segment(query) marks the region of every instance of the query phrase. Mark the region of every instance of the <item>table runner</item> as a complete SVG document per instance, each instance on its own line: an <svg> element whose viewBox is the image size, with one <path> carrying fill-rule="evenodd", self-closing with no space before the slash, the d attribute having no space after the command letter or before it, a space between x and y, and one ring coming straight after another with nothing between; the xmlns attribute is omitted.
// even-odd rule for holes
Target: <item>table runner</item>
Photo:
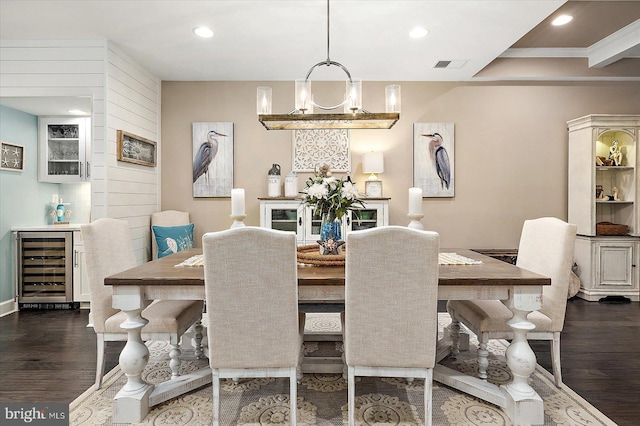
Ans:
<svg viewBox="0 0 640 426"><path fill-rule="evenodd" d="M481 264L483 261L476 260L453 253L439 253L439 265L470 265ZM176 267L183 267L204 266L204 258L202 254L198 255L195 255L176 265Z"/></svg>

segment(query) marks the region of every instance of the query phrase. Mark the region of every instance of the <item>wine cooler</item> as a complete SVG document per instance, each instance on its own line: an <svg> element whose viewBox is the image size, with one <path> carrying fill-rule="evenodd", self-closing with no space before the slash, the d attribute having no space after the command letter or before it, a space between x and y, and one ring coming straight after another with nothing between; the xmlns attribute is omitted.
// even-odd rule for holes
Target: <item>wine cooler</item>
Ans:
<svg viewBox="0 0 640 426"><path fill-rule="evenodd" d="M73 301L73 284L72 232L17 232L17 281L18 304L22 308L46 307L55 308Z"/></svg>

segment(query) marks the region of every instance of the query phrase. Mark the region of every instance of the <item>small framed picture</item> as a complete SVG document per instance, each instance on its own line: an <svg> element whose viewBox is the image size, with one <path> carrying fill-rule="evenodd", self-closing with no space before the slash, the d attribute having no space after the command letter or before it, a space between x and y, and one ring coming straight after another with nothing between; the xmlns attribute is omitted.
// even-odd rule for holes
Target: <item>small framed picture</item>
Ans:
<svg viewBox="0 0 640 426"><path fill-rule="evenodd" d="M24 170L25 151L23 146L11 143L0 141L0 170L20 171Z"/></svg>
<svg viewBox="0 0 640 426"><path fill-rule="evenodd" d="M147 139L118 129L117 134L118 149L117 152L117 160L146 166L155 167L156 165L156 142Z"/></svg>
<svg viewBox="0 0 640 426"><path fill-rule="evenodd" d="M373 181L374 180L365 181L365 193L366 197L371 198L382 198L382 181L377 180Z"/></svg>

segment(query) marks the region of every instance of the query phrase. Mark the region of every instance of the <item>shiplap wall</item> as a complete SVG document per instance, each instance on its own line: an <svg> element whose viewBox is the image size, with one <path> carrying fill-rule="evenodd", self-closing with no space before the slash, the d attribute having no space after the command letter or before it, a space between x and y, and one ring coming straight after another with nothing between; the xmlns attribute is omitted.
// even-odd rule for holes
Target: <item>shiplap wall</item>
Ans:
<svg viewBox="0 0 640 426"><path fill-rule="evenodd" d="M91 220L103 217L109 217L127 220L132 230L138 263L150 259L150 214L159 210L160 94L161 81L144 69L112 43L104 39L91 40L0 40L0 97L37 97L92 96ZM147 167L116 161L117 130L124 130L158 142L158 167Z"/></svg>
<svg viewBox="0 0 640 426"><path fill-rule="evenodd" d="M160 103L161 81L143 68L113 44L109 42L106 88L106 101L107 122L105 168L108 179L106 191L94 193L94 198L107 206L109 217L127 220L132 231L138 263L150 260L150 215L159 209L159 154L156 167L151 167L117 161L117 130L123 130L156 142L158 155L160 151Z"/></svg>
<svg viewBox="0 0 640 426"><path fill-rule="evenodd" d="M94 40L0 40L0 97L41 97L90 96L92 100L92 132L91 182L93 188L98 188L100 192L105 190L104 156L105 124L105 95L106 51L107 41L103 39ZM97 208L92 202L91 215L93 219L107 216L105 206L101 205Z"/></svg>

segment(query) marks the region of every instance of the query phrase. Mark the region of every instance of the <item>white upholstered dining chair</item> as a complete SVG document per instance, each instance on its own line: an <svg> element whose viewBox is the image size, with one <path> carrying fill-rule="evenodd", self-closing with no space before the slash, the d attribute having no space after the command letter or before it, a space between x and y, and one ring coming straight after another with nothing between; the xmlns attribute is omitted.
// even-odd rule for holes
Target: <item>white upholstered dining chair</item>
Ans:
<svg viewBox="0 0 640 426"><path fill-rule="evenodd" d="M433 369L435 365L437 330L438 266L439 236L436 232L422 231L396 226L390 226L352 232L347 235L344 328L344 354L347 367L349 424L353 426L355 421L355 376L424 378L425 425L431 425Z"/></svg>
<svg viewBox="0 0 640 426"><path fill-rule="evenodd" d="M551 278L551 286L543 286L542 308L529 314L528 319L535 325L535 329L529 331L526 336L530 340L550 340L553 373L556 386L560 387L562 382L560 356L560 335L564 323L568 288L571 278L576 231L576 226L555 218L546 217L525 221L522 230L516 265L520 267ZM478 359L478 376L483 379L487 378L488 357L487 344L489 339L513 339L513 332L507 323L514 314L499 300L457 301L448 301L447 308L453 319L461 322L477 335L479 340Z"/></svg>
<svg viewBox="0 0 640 426"><path fill-rule="evenodd" d="M93 325L97 339L96 388L101 387L105 364L105 344L109 341L127 341L127 331L119 327L127 318L126 314L112 307L112 287L104 284L104 278L131 268L137 266L131 232L126 221L104 218L80 226L84 243L86 267L89 283L91 310L93 317ZM179 342L182 335L189 327L202 319L203 301L188 301L156 300L141 312L141 316L149 321L142 329L142 340L168 340L173 348L170 352L172 378L179 376L180 356Z"/></svg>
<svg viewBox="0 0 640 426"><path fill-rule="evenodd" d="M289 377L290 387L290 409L289 424L296 426L297 377L302 358L302 339L305 315L298 312L297 258L296 237L294 233L255 227L243 227L219 232L206 233L203 237L204 268L206 301L208 309L208 325L209 360L212 370L213 404L213 424L218 426L220 415L220 378Z"/></svg>
<svg viewBox="0 0 640 426"><path fill-rule="evenodd" d="M158 247L155 235L153 230L153 226L161 226L166 227L173 226L186 225L190 223L190 217L189 213L175 210L165 210L167 211L156 212L151 214L151 230L152 252L152 259L154 260L158 258Z"/></svg>

